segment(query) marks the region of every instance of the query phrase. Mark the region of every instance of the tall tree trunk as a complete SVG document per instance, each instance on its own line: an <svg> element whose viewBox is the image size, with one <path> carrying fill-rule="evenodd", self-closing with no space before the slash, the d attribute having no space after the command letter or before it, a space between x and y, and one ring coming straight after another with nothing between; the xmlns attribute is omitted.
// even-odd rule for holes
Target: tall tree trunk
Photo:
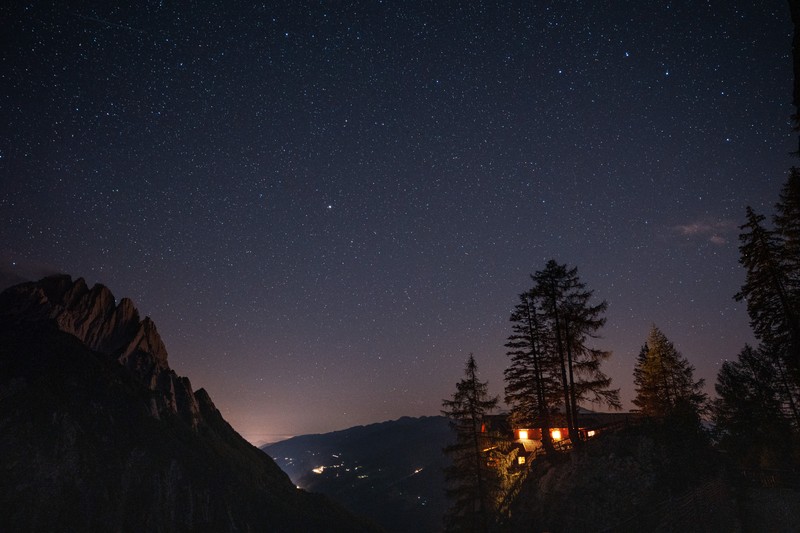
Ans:
<svg viewBox="0 0 800 533"><path fill-rule="evenodd" d="M478 509L474 514L477 524L476 531L487 531L484 491L482 476L482 452L480 444L480 429L482 420L479 420L479 416L477 406L479 392L473 387L470 403L474 449L477 501ZM472 384L476 382L477 377L474 373L471 377Z"/></svg>
<svg viewBox="0 0 800 533"><path fill-rule="evenodd" d="M571 415L569 430L571 439L573 443L578 444L582 442L578 433L578 417L576 393L573 373L572 340L570 335L569 322L568 316L565 320L565 337L567 357L570 399Z"/></svg>
<svg viewBox="0 0 800 533"><path fill-rule="evenodd" d="M542 444L546 453L552 455L554 449L549 429L550 422L549 417L549 411L544 390L544 380L540 363L535 334L535 329L538 329L538 324L535 313L535 309L531 312L531 304L527 297L525 299L529 340L534 369L534 373L536 384L537 403L538 411L537 416L542 439Z"/></svg>
<svg viewBox="0 0 800 533"><path fill-rule="evenodd" d="M552 301L557 343L557 351L559 355L559 360L561 368L561 372L564 400L565 413L568 429L570 429L572 417L568 381L567 377L566 362L564 343L562 337L560 319L557 304L555 297L555 287L553 287ZM570 439L574 436L570 433Z"/></svg>

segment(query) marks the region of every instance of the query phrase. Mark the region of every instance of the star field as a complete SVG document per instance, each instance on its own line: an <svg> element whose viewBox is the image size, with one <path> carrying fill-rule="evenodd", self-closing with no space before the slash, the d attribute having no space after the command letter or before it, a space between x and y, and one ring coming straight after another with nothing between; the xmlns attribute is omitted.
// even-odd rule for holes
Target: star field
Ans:
<svg viewBox="0 0 800 533"><path fill-rule="evenodd" d="M573 265L598 298L609 300L608 323L597 345L615 352L607 370L629 408L634 360L652 322L660 327L712 386L718 366L751 339L744 307L732 299L743 279L736 240L746 204L768 214L792 162L790 28L788 6L731 1L619 2L274 2L233 5L212 2L184 7L161 1L122 6L35 2L0 8L7 30L0 52L3 124L0 134L0 261L6 278L32 278L58 271L108 285L117 297L128 296L158 325L174 369L208 391L226 418L252 443L286 435L326 431L408 415L436 414L458 380L468 353L473 352L492 393L502 394L508 317L516 299L548 258Z"/></svg>

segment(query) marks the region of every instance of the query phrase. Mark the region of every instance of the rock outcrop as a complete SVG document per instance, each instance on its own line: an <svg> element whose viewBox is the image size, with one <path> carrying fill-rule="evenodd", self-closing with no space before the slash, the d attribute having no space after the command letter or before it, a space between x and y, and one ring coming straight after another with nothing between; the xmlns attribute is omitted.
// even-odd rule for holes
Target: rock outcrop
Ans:
<svg viewBox="0 0 800 533"><path fill-rule="evenodd" d="M167 352L154 324L147 318L142 319L129 299L117 303L109 290L99 285L89 289L83 280L59 275L8 289L0 295L0 531L143 531L174 532L203 531L372 531L371 527L321 496L299 490L269 456L248 443L225 421L204 389L193 392L188 378L177 376L167 365Z"/></svg>
<svg viewBox="0 0 800 533"><path fill-rule="evenodd" d="M168 413L179 415L195 427L199 421L199 405L188 378L178 376L168 366L166 349L154 323L149 317L141 318L131 299L123 298L117 303L111 291L101 283L89 288L82 277L74 281L67 275L55 275L9 288L0 295L0 310L9 318L20 322L53 321L61 331L75 336L91 349L115 358L138 377L150 390L157 392L151 400L151 412L156 418Z"/></svg>

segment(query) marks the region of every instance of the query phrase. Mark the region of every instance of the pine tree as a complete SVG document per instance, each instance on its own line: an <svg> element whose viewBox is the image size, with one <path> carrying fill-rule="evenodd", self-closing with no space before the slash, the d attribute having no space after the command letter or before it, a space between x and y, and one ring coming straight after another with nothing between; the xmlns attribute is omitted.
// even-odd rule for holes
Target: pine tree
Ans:
<svg viewBox="0 0 800 533"><path fill-rule="evenodd" d="M747 223L741 226L743 232L740 236L740 262L746 269L745 282L740 291L735 297L737 301L745 300L752 329L756 337L774 350L782 352L787 364L796 371L800 366L800 324L798 320L798 295L793 293L793 282L789 274L788 260L779 234L763 227L764 216L756 214L749 206L747 212ZM785 227L788 232L788 221Z"/></svg>
<svg viewBox="0 0 800 533"><path fill-rule="evenodd" d="M512 362L505 372L505 401L511 408L511 417L515 424L522 427L540 428L543 445L548 452L552 452L553 448L549 431L551 418L558 403L558 391L554 378L556 369L555 359L549 346L550 333L546 329L536 304L538 296L534 289L520 294L520 302L511 314L512 332L505 346L510 349L507 353Z"/></svg>
<svg viewBox="0 0 800 533"><path fill-rule="evenodd" d="M718 396L713 405L713 417L721 446L747 466L756 467L771 467L784 466L786 458L791 454L791 427L798 422L797 402L798 392L795 387L787 387L787 381L782 377L781 358L763 349L756 349L746 345L736 360L724 362L718 374L715 388Z"/></svg>
<svg viewBox="0 0 800 533"><path fill-rule="evenodd" d="M506 371L506 401L512 408L512 416L518 421L523 420L542 430L543 444L550 452L549 430L557 413L562 410L571 438L575 439L579 425L577 414L579 403L589 400L603 403L615 408L619 407L618 390L609 389L611 381L600 369L601 362L611 356L609 352L588 347L587 340L595 337L606 321L602 315L607 307L606 302L590 305L593 294L579 279L576 268L571 269L552 260L543 269L532 275L535 287L520 296L520 302L512 313L513 331L506 346L510 348L511 365Z"/></svg>
<svg viewBox="0 0 800 533"><path fill-rule="evenodd" d="M555 338L554 346L556 358L560 365L566 422L571 436L574 440L579 426L578 415L578 403L590 399L616 408L620 407L618 391L610 389L611 380L600 369L600 363L610 357L610 352L586 347L587 338L597 338L597 332L605 323L604 313L607 308L607 302L603 301L595 305L588 304L594 293L578 277L577 270L550 260L542 271L537 272L533 277L537 290L542 296L542 314L549 323Z"/></svg>
<svg viewBox="0 0 800 533"><path fill-rule="evenodd" d="M488 465L485 450L493 447L495 443L485 426L485 415L497 407L498 398L488 396L488 383L479 381L477 365L474 356L470 353L465 370L465 378L458 382L452 399L444 400L442 414L450 418L456 437L456 442L443 450L452 459L452 464L445 469L448 496L452 503L445 517L446 531L481 532L488 531L495 518L499 473Z"/></svg>
<svg viewBox="0 0 800 533"><path fill-rule="evenodd" d="M611 380L600 369L600 364L611 357L610 351L587 347L587 340L598 338L598 331L605 325L606 319L603 315L609 306L605 300L595 305L589 305L595 291L585 289L586 285L577 277L577 268L566 270L565 289L562 305L563 309L561 314L564 322L564 343L567 355L571 408L576 429L577 423L578 402L588 400L604 404L617 409L621 407L618 395L618 389L610 389Z"/></svg>
<svg viewBox="0 0 800 533"><path fill-rule="evenodd" d="M790 171L789 176L780 193L779 200L775 207L776 213L773 218L774 226L782 241L782 248L780 252L781 260L784 264L792 291L796 297L800 282L800 169L793 167Z"/></svg>
<svg viewBox="0 0 800 533"><path fill-rule="evenodd" d="M687 414L697 418L706 409L707 395L703 392L704 380L693 381L694 368L680 353L661 331L653 325L644 346L638 356L634 371L634 382L636 389L636 396L633 401L643 414L653 417L664 417Z"/></svg>
<svg viewBox="0 0 800 533"><path fill-rule="evenodd" d="M758 349L747 347L740 353L737 361L726 362L718 373L716 388L720 398L714 403L714 417L720 433L720 443L750 466L776 466L785 461L796 441L800 427L800 170L792 168L780 194L773 219L774 229L764 227L765 218L747 207L745 224L741 226L740 243L740 262L746 271L745 282L735 299L746 301L751 326L755 335L762 343Z"/></svg>
<svg viewBox="0 0 800 533"><path fill-rule="evenodd" d="M788 302L787 309L783 310L786 322L789 329L787 336L789 340L786 356L787 362L796 372L796 382L800 385L800 170L793 167L790 171L789 176L780 193L779 201L776 205L776 213L773 219L776 233L779 243L777 251L777 260L780 265L781 272L785 277L785 287Z"/></svg>
<svg viewBox="0 0 800 533"><path fill-rule="evenodd" d="M576 269L569 273L566 266L557 264L554 260L550 260L543 270L536 272L533 277L538 293L542 296L541 301L542 315L549 324L554 338L554 360L558 363L560 381L563 395L562 405L564 410L566 424L571 438L575 438L575 409L572 402L571 383L568 377L568 369L573 370L568 352L569 343L567 337L566 318L563 303L570 273L576 274Z"/></svg>

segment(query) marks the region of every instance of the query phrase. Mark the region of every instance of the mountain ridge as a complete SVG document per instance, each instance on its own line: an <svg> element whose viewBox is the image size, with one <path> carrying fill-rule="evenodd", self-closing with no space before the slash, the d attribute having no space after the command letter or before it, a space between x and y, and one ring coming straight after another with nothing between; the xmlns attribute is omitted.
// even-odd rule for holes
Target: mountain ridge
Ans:
<svg viewBox="0 0 800 533"><path fill-rule="evenodd" d="M271 458L244 440L224 419L204 389L193 391L189 379L178 375L168 366L166 349L152 320L140 317L132 301L124 298L117 303L109 289L99 284L89 289L83 280L61 275L13 286L0 294L0 472L0 529L10 531L95 530L200 531L367 531L375 529L322 497L298 489Z"/></svg>
<svg viewBox="0 0 800 533"><path fill-rule="evenodd" d="M149 389L163 393L163 397L156 396L160 401L150 406L155 417L167 412L179 414L195 425L198 421L199 407L189 379L178 375L169 368L167 351L154 322L148 317L142 319L130 298L122 298L118 303L109 289L100 283L90 289L82 277L73 281L70 275L53 275L36 282L27 282L9 288L0 295L0 308L5 316L24 322L54 321L60 331L74 335L89 348L115 358L124 366L136 374Z"/></svg>
<svg viewBox="0 0 800 533"><path fill-rule="evenodd" d="M441 416L405 417L399 419L352 427L327 433L300 435L262 447L290 477L299 486L327 495L354 513L367 517L388 531L409 532L440 531L442 523L443 512L446 506L443 469L448 460L441 450L452 441L452 432L448 419Z"/></svg>

